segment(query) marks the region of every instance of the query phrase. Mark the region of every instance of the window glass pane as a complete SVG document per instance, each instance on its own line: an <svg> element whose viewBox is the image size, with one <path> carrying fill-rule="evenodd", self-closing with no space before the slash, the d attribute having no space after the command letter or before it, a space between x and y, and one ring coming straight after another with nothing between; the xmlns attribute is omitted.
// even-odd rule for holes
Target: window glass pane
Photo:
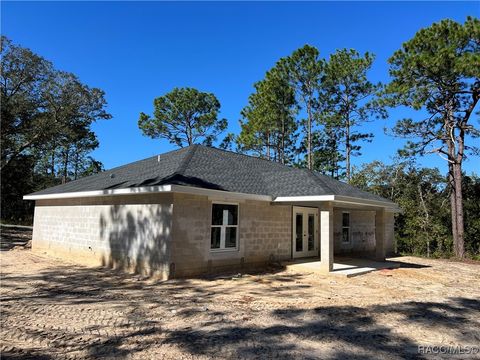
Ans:
<svg viewBox="0 0 480 360"><path fill-rule="evenodd" d="M235 227L226 227L225 232L225 247L228 248L235 248L236 246L236 234L237 228Z"/></svg>
<svg viewBox="0 0 480 360"><path fill-rule="evenodd" d="M310 251L314 250L314 239L315 217L313 214L309 214L308 217L308 251Z"/></svg>
<svg viewBox="0 0 480 360"><path fill-rule="evenodd" d="M218 204L212 204L212 225L238 225L238 205Z"/></svg>
<svg viewBox="0 0 480 360"><path fill-rule="evenodd" d="M238 215L238 206L236 205L223 205L224 207L224 216L226 216L228 222L223 225L237 225Z"/></svg>
<svg viewBox="0 0 480 360"><path fill-rule="evenodd" d="M213 204L212 207L212 225L222 225L223 223L223 209L221 204Z"/></svg>
<svg viewBox="0 0 480 360"><path fill-rule="evenodd" d="M349 232L350 234L349 228L342 228L342 242L348 243L349 241L350 243L350 239Z"/></svg>
<svg viewBox="0 0 480 360"><path fill-rule="evenodd" d="M296 250L297 252L302 251L303 251L303 216L301 213L297 213L296 216Z"/></svg>
<svg viewBox="0 0 480 360"><path fill-rule="evenodd" d="M220 247L221 229L221 227L212 227L211 230L211 248L214 249L219 249Z"/></svg>
<svg viewBox="0 0 480 360"><path fill-rule="evenodd" d="M343 214L342 221L342 226L348 227L349 226L350 226L349 213L343 213L342 216Z"/></svg>

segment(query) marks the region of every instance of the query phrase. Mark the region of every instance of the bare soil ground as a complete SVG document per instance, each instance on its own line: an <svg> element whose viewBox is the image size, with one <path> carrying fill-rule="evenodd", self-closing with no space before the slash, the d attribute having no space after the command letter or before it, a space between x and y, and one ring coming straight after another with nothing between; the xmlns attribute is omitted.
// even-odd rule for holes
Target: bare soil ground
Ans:
<svg viewBox="0 0 480 360"><path fill-rule="evenodd" d="M136 359L283 358L368 359L439 358L435 355L418 354L418 345L480 345L480 268L478 264L404 257L395 259L403 263L399 269L380 271L352 278L345 278L303 273L293 273L278 269L248 275L160 282L111 270L83 267L16 248L15 250L0 252L1 270L1 325L0 334L2 359L80 359L87 358ZM464 354L446 358L479 358L478 354Z"/></svg>

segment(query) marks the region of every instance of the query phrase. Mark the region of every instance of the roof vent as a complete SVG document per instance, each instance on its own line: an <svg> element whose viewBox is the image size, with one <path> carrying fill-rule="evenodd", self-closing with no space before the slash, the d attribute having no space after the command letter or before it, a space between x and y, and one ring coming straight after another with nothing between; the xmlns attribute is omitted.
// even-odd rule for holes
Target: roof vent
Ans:
<svg viewBox="0 0 480 360"><path fill-rule="evenodd" d="M160 162L161 158L161 155L158 155L157 158L157 162Z"/></svg>
<svg viewBox="0 0 480 360"><path fill-rule="evenodd" d="M110 175L111 180L112 179L115 178L115 174L113 173L111 174Z"/></svg>

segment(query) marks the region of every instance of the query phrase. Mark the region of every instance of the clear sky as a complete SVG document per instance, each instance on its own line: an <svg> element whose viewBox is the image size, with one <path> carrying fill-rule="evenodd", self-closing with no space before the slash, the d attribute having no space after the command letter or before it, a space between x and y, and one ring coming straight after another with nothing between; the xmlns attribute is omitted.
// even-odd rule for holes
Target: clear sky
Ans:
<svg viewBox="0 0 480 360"><path fill-rule="evenodd" d="M377 56L369 77L375 81L388 81L388 57L420 29L444 18L449 18L463 23L468 15L480 16L480 2L307 2L301 3L279 2L195 2L8 2L2 1L1 32L17 44L29 48L54 63L58 69L76 73L85 84L104 89L112 119L95 124L94 129L100 139L100 147L92 154L108 168L174 149L166 140L154 140L143 137L136 123L140 112L152 113L153 99L166 93L174 87L193 87L216 94L222 105L221 116L229 119L229 131L238 133L240 113L253 89L253 83L263 78L264 74L279 59L307 43L316 46L324 58L339 48L354 48L361 52L369 51ZM384 135L384 127L393 125L395 120L410 115L404 110L397 109L390 112L388 121L377 121L366 125L375 135L373 142L364 144L363 155L353 160L356 165L377 159L388 162L404 141ZM445 172L445 162L435 155L430 155L421 161L427 166L439 166ZM467 172L478 171L480 160L473 158L464 165Z"/></svg>

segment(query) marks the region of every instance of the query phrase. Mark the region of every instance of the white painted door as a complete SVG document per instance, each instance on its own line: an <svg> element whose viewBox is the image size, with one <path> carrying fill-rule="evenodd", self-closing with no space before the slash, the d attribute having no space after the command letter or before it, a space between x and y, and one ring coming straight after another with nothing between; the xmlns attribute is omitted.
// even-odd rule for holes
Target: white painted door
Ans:
<svg viewBox="0 0 480 360"><path fill-rule="evenodd" d="M318 229L318 209L305 207L297 207L293 206L293 231L292 248L293 258L298 258L316 256L319 254Z"/></svg>

